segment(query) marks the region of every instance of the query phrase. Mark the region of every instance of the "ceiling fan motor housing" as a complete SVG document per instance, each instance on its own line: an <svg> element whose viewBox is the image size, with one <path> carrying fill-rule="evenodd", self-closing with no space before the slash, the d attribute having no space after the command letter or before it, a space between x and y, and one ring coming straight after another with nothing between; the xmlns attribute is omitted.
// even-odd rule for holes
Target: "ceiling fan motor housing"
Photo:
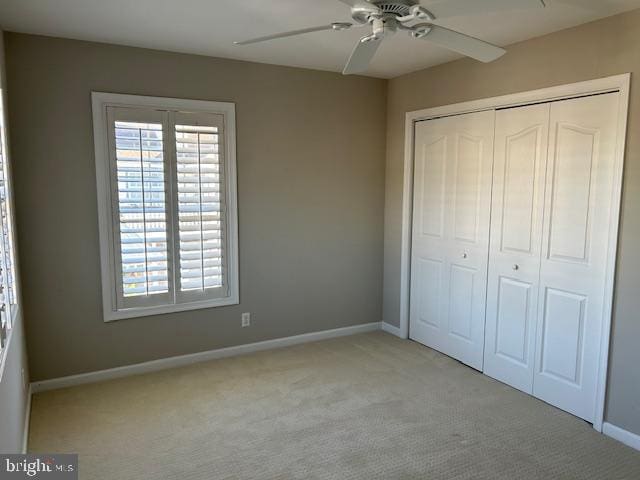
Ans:
<svg viewBox="0 0 640 480"><path fill-rule="evenodd" d="M419 5L419 1L415 0L364 0L355 4L352 8L352 17L355 22L362 24L370 23L374 18L393 19L410 15L413 6Z"/></svg>

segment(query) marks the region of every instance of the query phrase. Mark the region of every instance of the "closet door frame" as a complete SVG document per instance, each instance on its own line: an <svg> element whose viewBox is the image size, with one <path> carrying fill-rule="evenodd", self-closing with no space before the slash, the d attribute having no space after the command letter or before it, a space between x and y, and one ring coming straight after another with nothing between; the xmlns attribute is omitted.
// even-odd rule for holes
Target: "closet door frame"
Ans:
<svg viewBox="0 0 640 480"><path fill-rule="evenodd" d="M627 73L598 79L495 97L409 112L405 116L404 178L403 187L401 245L400 298L400 321L399 332L387 327L403 339L409 339L409 309L410 303L412 216L413 194L414 131L416 122L442 117L496 109L514 107L607 93L619 93L619 105L614 176L614 184L610 215L611 221L608 242L605 297L603 313L603 329L601 339L596 405L593 427L601 433L603 427L611 327L615 272L617 253L624 162L631 74Z"/></svg>

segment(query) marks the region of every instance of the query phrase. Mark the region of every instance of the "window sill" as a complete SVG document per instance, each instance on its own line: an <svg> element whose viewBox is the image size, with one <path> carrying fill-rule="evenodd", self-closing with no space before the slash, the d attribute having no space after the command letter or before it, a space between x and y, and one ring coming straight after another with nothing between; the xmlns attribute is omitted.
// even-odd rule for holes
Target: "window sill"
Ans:
<svg viewBox="0 0 640 480"><path fill-rule="evenodd" d="M104 322L109 322L127 319L149 316L180 312L212 308L239 304L239 299L237 295L228 297L212 300L179 304L155 306L151 307L129 308L116 311L104 310Z"/></svg>

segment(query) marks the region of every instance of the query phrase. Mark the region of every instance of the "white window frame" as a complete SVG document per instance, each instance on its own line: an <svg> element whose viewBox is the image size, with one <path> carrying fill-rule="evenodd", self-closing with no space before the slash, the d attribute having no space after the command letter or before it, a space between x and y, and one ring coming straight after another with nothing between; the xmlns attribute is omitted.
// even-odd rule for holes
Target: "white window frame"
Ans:
<svg viewBox="0 0 640 480"><path fill-rule="evenodd" d="M5 261L6 258L4 232L0 221L0 265L2 269L2 282L4 290L3 304L8 318L6 335L4 346L0 346L0 382L3 377L6 360L13 337L14 331L20 319L21 300L19 271L17 261L18 253L15 238L15 212L12 177L12 169L11 156L8 139L7 89L0 83L0 136L2 161L5 168L5 192L8 211L6 219L9 224L9 241L12 245L11 259L13 274L13 304L9 296L8 274Z"/></svg>
<svg viewBox="0 0 640 480"><path fill-rule="evenodd" d="M92 99L98 211L103 308L104 322L132 318L239 304L238 222L237 215L237 189L235 107L235 103L131 95L100 92L91 92ZM111 183L112 179L109 148L110 141L107 114L108 107L139 108L175 112L204 113L221 115L224 119L223 138L225 176L223 180L226 191L227 206L225 231L227 238L225 265L227 269L228 294L224 297L170 304L127 308L118 308L117 297L117 260L115 250L115 240L117 233L114 228L113 217L114 213ZM175 208L172 202L167 208Z"/></svg>

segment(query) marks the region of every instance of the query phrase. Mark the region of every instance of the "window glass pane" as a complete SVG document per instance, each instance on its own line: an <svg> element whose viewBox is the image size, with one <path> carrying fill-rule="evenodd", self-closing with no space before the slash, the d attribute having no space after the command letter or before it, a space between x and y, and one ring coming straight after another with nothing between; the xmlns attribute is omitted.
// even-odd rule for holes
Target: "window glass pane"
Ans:
<svg viewBox="0 0 640 480"><path fill-rule="evenodd" d="M219 132L217 127L182 125L175 125L176 144L178 215L179 233L180 291L203 291L207 289L221 287L223 283L223 204L221 196L222 176L221 160L219 154Z"/></svg>
<svg viewBox="0 0 640 480"><path fill-rule="evenodd" d="M17 296L15 278L15 267L14 236L12 220L12 207L9 194L10 190L8 171L8 164L6 154L6 135L5 118L3 108L3 91L0 89L0 230L0 235L2 243L1 251L3 255L2 270L2 283L3 291L1 297L3 303L7 304L5 311L7 318L7 327L10 328L10 305L16 304L17 300Z"/></svg>
<svg viewBox="0 0 640 480"><path fill-rule="evenodd" d="M118 203L121 261L123 292L124 297L143 296L165 293L169 291L164 155L163 150L163 133L161 124L115 121L116 163L118 191Z"/></svg>

